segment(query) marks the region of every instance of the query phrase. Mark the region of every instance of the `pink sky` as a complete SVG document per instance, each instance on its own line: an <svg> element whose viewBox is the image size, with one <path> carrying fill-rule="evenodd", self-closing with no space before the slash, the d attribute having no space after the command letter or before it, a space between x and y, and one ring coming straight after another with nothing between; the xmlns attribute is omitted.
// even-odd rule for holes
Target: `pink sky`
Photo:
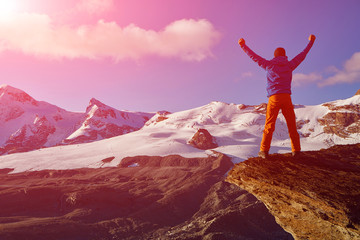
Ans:
<svg viewBox="0 0 360 240"><path fill-rule="evenodd" d="M177 111L200 106L213 101L222 101L232 103L257 104L267 101L265 91L265 73L245 55L237 45L237 39L242 36L251 48L261 56L271 59L274 48L284 46L290 59L306 46L308 34L316 34L317 41L306 59L294 73L293 98L297 104L315 104L352 96L360 86L360 57L358 24L360 5L359 1L316 1L256 0L196 0L61 0L9 0L15 3L9 11L0 13L0 67L2 78L1 84L7 84L22 89L38 100L43 100L72 111L84 111L89 100L94 97L111 106L120 109L147 111L169 110Z"/></svg>

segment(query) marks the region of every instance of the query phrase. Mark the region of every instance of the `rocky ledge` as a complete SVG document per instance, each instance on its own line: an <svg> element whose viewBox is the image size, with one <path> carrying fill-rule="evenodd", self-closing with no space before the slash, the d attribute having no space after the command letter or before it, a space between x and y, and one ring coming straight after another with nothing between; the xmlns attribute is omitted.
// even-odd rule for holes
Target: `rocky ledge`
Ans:
<svg viewBox="0 0 360 240"><path fill-rule="evenodd" d="M335 146L329 149L311 152L305 152L298 158L294 159L288 154L273 154L267 161L259 158L252 158L236 165L228 174L227 181L235 184L251 193L264 203L279 224L296 239L317 239L360 239L360 144L348 145Z"/></svg>
<svg viewBox="0 0 360 240"><path fill-rule="evenodd" d="M224 176L233 166L230 158L222 154L215 154L206 158L186 158L176 155L163 157L153 156L140 156L124 158L118 167L93 169L47 170L9 174L13 169L0 169L0 239L23 240L141 240L166 240L170 239L183 240L229 240L260 239L277 240L292 239L291 235L287 233L279 226L263 204L246 191L224 181ZM113 161L114 156L101 160L105 163Z"/></svg>

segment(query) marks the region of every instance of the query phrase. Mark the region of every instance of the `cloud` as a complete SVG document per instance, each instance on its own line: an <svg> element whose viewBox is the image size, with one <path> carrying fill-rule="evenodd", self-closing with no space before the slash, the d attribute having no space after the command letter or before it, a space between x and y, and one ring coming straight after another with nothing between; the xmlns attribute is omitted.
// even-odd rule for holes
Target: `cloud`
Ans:
<svg viewBox="0 0 360 240"><path fill-rule="evenodd" d="M242 72L240 76L233 79L233 82L237 83L242 82L242 81L251 79L254 75L253 73L249 71L250 72Z"/></svg>
<svg viewBox="0 0 360 240"><path fill-rule="evenodd" d="M293 75L293 82L294 86L300 86L306 84L313 83L317 83L318 86L321 87L338 84L360 82L360 52L354 53L350 59L345 62L343 69L339 69L334 66L329 66L324 72L331 75L330 77L325 77L321 74L317 73L313 73L307 74L297 73Z"/></svg>
<svg viewBox="0 0 360 240"><path fill-rule="evenodd" d="M104 12L106 12L110 10L114 7L114 1L112 0L81 0L77 5L77 10L87 12L91 14L100 14Z"/></svg>
<svg viewBox="0 0 360 240"><path fill-rule="evenodd" d="M242 78L249 78L253 77L254 74L251 72L243 72L241 75Z"/></svg>
<svg viewBox="0 0 360 240"><path fill-rule="evenodd" d="M305 74L301 73L295 73L293 76L293 85L296 86L300 86L306 84L317 82L323 79L323 78L320 74L316 73Z"/></svg>
<svg viewBox="0 0 360 240"><path fill-rule="evenodd" d="M0 19L0 51L8 50L13 51L20 51L26 54L50 58L67 58L71 59L78 58L99 59L97 58L109 57L116 60L131 59L139 59L146 56L155 56L177 58L188 61L200 61L212 56L211 48L216 45L220 38L220 34L209 21L205 20L184 19L173 22L168 25L161 31L157 31L144 29L133 24L123 27L119 26L116 22L106 22L100 19L95 25L83 25L76 27L65 25L55 25L49 15L39 14L22 13L13 16L11 21Z"/></svg>
<svg viewBox="0 0 360 240"><path fill-rule="evenodd" d="M338 70L334 69L334 71L335 75L328 78L318 84L318 86L322 87L330 85L345 83L347 83L360 82L360 52L356 52L358 53L354 53L350 59L346 61L342 70Z"/></svg>

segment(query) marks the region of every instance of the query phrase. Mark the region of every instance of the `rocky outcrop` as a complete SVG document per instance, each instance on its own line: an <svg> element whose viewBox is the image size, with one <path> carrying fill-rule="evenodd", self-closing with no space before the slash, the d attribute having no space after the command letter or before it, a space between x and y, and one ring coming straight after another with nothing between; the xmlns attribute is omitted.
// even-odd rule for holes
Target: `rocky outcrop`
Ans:
<svg viewBox="0 0 360 240"><path fill-rule="evenodd" d="M218 147L214 137L205 129L199 129L194 135L188 142L191 145L195 147L203 150L212 149Z"/></svg>
<svg viewBox="0 0 360 240"><path fill-rule="evenodd" d="M292 239L275 221L264 205L246 191L223 181L225 173L234 165L229 158L223 154L216 153L206 158L186 158L176 155L163 157L149 156L128 157L122 160L119 166L114 168L54 170L8 174L11 169L0 170L0 239L56 240L79 239L101 239L105 240L116 239L132 240L147 239L173 239L184 240L221 239L232 240L255 239L283 240ZM114 156L100 160L100 162L114 161Z"/></svg>
<svg viewBox="0 0 360 240"><path fill-rule="evenodd" d="M171 114L170 112L166 111L158 111L151 119L146 122L145 126L155 125L160 122L164 121L168 119L167 115Z"/></svg>
<svg viewBox="0 0 360 240"><path fill-rule="evenodd" d="M15 106L11 108L0 109L2 110L0 114L0 119L5 119L3 120L6 122L7 122L14 119L19 118L25 112L21 107ZM3 115L3 118L2 117Z"/></svg>
<svg viewBox="0 0 360 240"><path fill-rule="evenodd" d="M345 138L349 136L349 134L355 133L359 133L360 131L360 111L358 112L342 112L338 111L340 112L331 112L325 115L322 119L318 119L319 123L324 126L324 132L327 133L331 134L335 134L338 136Z"/></svg>
<svg viewBox="0 0 360 240"><path fill-rule="evenodd" d="M352 134L360 133L360 105L357 101L357 104L351 103L339 104L327 103L322 105L325 106L331 111L325 115L317 121L324 127L324 132L330 134L334 134L343 138L347 138ZM353 98L356 98L357 95L359 95L360 89L359 89Z"/></svg>
<svg viewBox="0 0 360 240"><path fill-rule="evenodd" d="M258 105L251 105L239 104L238 107L240 110L250 109L254 109L252 110L256 113L262 114L266 114L267 104L268 103L262 103Z"/></svg>
<svg viewBox="0 0 360 240"><path fill-rule="evenodd" d="M108 106L96 99L92 97L86 110L86 115L81 126L73 133L67 138L62 141L63 144L74 144L90 142L94 141L113 137L121 135L138 130L155 114L145 113L138 113L132 112L120 111Z"/></svg>
<svg viewBox="0 0 360 240"><path fill-rule="evenodd" d="M110 108L106 105L98 100L94 98L92 98L89 103L88 108L87 106L86 111L87 115L91 115L95 117L102 118L116 118L116 116L115 109L111 108Z"/></svg>
<svg viewBox="0 0 360 240"><path fill-rule="evenodd" d="M0 97L6 96L7 99L13 101L24 103L30 103L31 105L38 106L38 102L25 92L15 88L8 85L1 85L0 88Z"/></svg>
<svg viewBox="0 0 360 240"><path fill-rule="evenodd" d="M346 138L351 134L360 132L360 104L335 105L331 104L332 103L322 104L325 106L331 111L317 121L324 127L324 133L335 134L341 137Z"/></svg>
<svg viewBox="0 0 360 240"><path fill-rule="evenodd" d="M288 154L274 154L267 160L252 158L236 165L228 174L227 181L235 184L253 194L266 205L269 210L275 217L277 222L288 232L292 234L295 239L321 240L354 239L360 239L360 144L336 146L329 149L316 152L305 152L298 158L294 159Z"/></svg>
<svg viewBox="0 0 360 240"><path fill-rule="evenodd" d="M266 114L267 104L268 103L262 103L259 105L255 106L255 112L263 114Z"/></svg>
<svg viewBox="0 0 360 240"><path fill-rule="evenodd" d="M49 135L55 133L56 129L47 119L45 116L39 117L37 116L32 124L27 124L25 125L13 134L10 137L5 144L3 148L4 152L11 153L24 152L40 148L47 142Z"/></svg>

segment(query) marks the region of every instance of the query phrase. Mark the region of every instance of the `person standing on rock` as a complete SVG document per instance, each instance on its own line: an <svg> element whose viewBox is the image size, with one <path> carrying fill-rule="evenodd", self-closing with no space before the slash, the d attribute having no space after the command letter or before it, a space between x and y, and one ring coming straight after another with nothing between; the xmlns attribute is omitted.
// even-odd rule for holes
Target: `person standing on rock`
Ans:
<svg viewBox="0 0 360 240"><path fill-rule="evenodd" d="M293 105L291 99L291 91L292 73L300 64L305 58L312 46L316 38L314 35L310 35L308 44L304 50L290 61L289 62L284 48L278 47L274 52L274 58L271 60L266 60L255 53L245 44L245 40L243 38L239 39L239 44L246 54L255 62L267 72L267 97L269 98L267 106L265 127L264 130L260 148L259 157L267 158L269 153L272 137L275 127L276 120L280 109L281 109L287 123L289 134L291 140L292 154L294 157L298 156L301 150L300 141L300 137L297 131L296 124L296 119Z"/></svg>

